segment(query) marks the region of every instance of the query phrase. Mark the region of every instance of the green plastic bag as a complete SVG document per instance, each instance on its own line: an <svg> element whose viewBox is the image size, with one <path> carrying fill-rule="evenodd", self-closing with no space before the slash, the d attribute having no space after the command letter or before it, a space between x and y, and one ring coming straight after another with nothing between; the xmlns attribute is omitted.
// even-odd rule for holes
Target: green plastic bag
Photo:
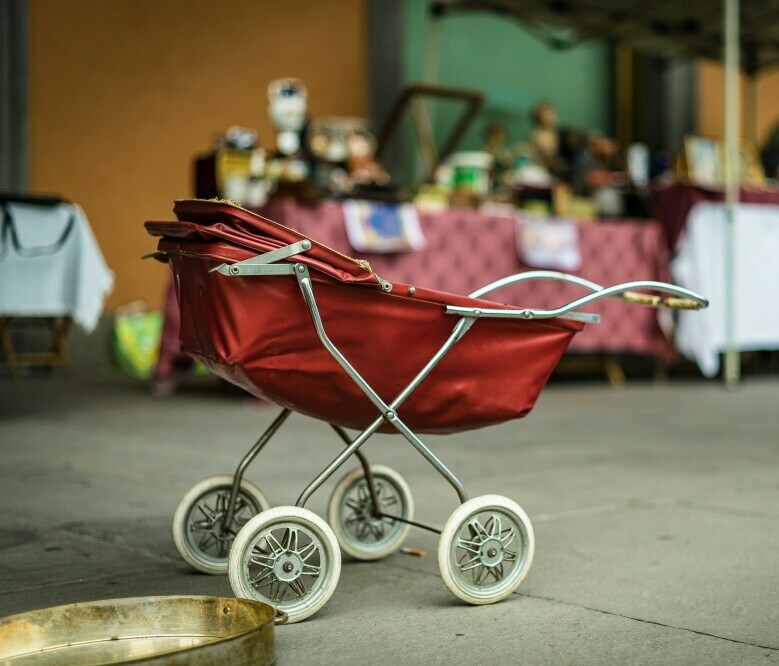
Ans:
<svg viewBox="0 0 779 666"><path fill-rule="evenodd" d="M131 376L143 379L150 378L157 360L163 319L161 311L150 311L119 315L115 316L113 342L115 360L120 370Z"/></svg>

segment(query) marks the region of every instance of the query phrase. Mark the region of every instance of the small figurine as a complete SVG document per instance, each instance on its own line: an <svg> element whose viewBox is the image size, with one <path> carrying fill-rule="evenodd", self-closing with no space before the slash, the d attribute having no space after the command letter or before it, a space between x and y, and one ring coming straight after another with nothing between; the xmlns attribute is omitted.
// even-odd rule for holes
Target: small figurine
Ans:
<svg viewBox="0 0 779 666"><path fill-rule="evenodd" d="M307 133L308 149L315 162L315 180L325 189L334 194L342 195L352 193L357 187L383 187L389 184L390 178L388 174L375 158L376 140L367 128L367 121L361 118L345 117L327 117L312 120Z"/></svg>
<svg viewBox="0 0 779 666"><path fill-rule="evenodd" d="M377 160L375 154L377 143L375 137L365 129L354 132L346 138L348 156L347 168L350 177L357 186L385 186L389 184L390 176Z"/></svg>
<svg viewBox="0 0 779 666"><path fill-rule="evenodd" d="M292 78L273 80L268 86L269 116L277 132L276 146L280 154L287 156L293 155L299 151L301 147L300 135L305 123L307 107L307 90L302 81Z"/></svg>
<svg viewBox="0 0 779 666"><path fill-rule="evenodd" d="M486 126L484 136L485 141L483 151L493 156L493 163L491 175L493 183L493 190L499 189L505 184L507 173L511 168L514 161L514 155L511 149L506 146L507 132L505 126L497 122L492 122Z"/></svg>
<svg viewBox="0 0 779 666"><path fill-rule="evenodd" d="M533 149L536 163L554 173L558 170L559 156L559 141L556 128L557 122L557 112L553 102L543 101L536 105L531 112L531 118L534 128L530 136L530 143Z"/></svg>

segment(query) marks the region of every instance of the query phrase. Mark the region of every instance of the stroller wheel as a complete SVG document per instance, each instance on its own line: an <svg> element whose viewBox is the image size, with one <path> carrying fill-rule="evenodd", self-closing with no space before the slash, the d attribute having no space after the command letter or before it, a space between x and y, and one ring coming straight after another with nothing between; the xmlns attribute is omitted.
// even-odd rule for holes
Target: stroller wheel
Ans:
<svg viewBox="0 0 779 666"><path fill-rule="evenodd" d="M270 504L260 489L246 480L242 480L231 524L225 531L224 522L234 477L228 474L208 478L195 485L181 499L174 513L172 528L174 543L178 552L185 561L200 572L211 574L227 574L230 547L235 536L243 525L253 516L269 508Z"/></svg>
<svg viewBox="0 0 779 666"><path fill-rule="evenodd" d="M271 509L252 518L241 530L235 539L230 552L229 573L230 584L236 596L261 601L287 613L289 623L298 622L316 613L331 597L338 583L341 567L341 555L335 535L324 520L309 510L294 506L284 506Z"/></svg>
<svg viewBox="0 0 779 666"><path fill-rule="evenodd" d="M375 517L367 480L361 467L351 470L336 485L330 497L328 507L328 521L336 536L343 552L359 560L373 560L382 558L396 551L404 541L411 525L392 519L396 516L409 520L413 519L414 508L411 492L403 477L392 469L382 465L371 466L382 517Z"/></svg>
<svg viewBox="0 0 779 666"><path fill-rule="evenodd" d="M459 506L446 522L440 537L438 551L438 561L440 573L446 586L453 595L465 602L476 605L495 603L509 596L519 585L525 577L532 563L535 545L533 528L524 510L516 503L505 497L497 495L484 495L470 500Z"/></svg>

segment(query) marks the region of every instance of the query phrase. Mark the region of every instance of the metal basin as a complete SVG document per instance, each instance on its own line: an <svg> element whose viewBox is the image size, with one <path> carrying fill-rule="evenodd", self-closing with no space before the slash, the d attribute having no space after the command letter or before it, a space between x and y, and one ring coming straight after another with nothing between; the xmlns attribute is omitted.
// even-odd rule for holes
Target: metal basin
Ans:
<svg viewBox="0 0 779 666"><path fill-rule="evenodd" d="M56 665L153 664L204 666L208 665L273 664L275 660L274 624L284 622L269 605L244 599L202 596L161 596L104 600L48 608L0 618L0 666Z"/></svg>

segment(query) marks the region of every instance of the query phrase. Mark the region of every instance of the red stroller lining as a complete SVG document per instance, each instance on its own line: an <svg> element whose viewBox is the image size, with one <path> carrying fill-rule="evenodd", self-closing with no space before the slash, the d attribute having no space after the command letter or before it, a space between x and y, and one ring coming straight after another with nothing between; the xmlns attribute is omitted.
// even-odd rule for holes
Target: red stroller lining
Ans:
<svg viewBox="0 0 779 666"><path fill-rule="evenodd" d="M287 408L346 428L365 429L378 416L377 408L322 345L294 275L229 277L210 270L224 262L234 263L308 238L302 234L233 206L217 202L177 202L175 212L187 221L146 223L150 234L162 236L158 248L167 254L174 274L181 311L181 348L231 383ZM285 261L306 264L311 270L314 294L327 336L385 403L391 403L447 340L460 317L444 314L445 305L515 310L507 305L424 289L394 283L388 293L364 262L358 262L312 241L312 249ZM559 318L534 321L488 318L478 319L400 407L397 415L415 432L444 433L477 428L521 417L529 412L557 362L583 323ZM385 424L382 431L397 432Z"/></svg>

